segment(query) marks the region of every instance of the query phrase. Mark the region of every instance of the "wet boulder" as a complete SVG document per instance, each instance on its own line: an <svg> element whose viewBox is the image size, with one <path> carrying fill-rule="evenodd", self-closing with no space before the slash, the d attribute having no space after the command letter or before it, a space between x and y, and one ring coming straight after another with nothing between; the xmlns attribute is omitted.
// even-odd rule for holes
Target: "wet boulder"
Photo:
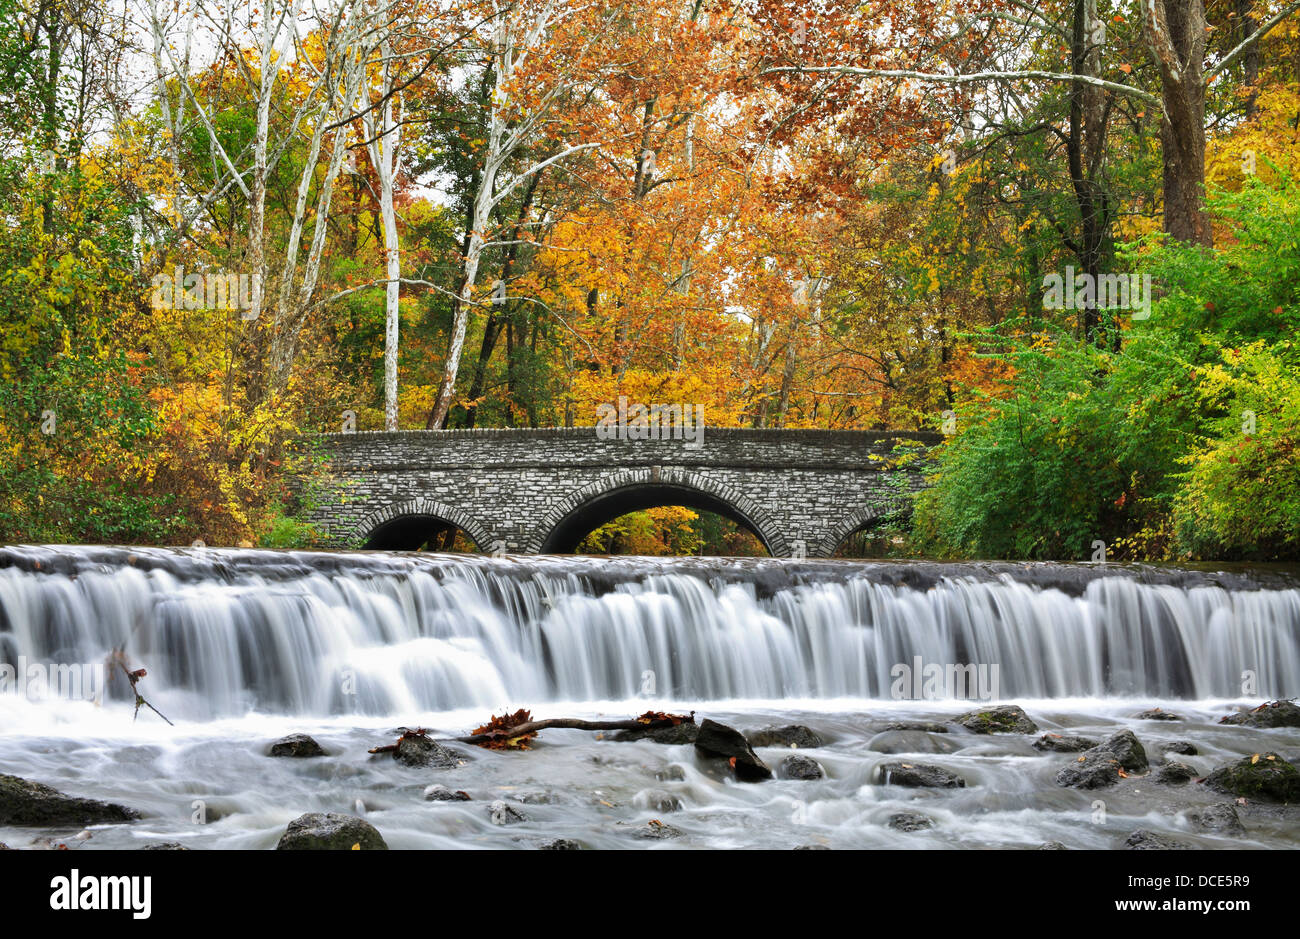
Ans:
<svg viewBox="0 0 1300 939"><path fill-rule="evenodd" d="M581 843L573 839L560 838L541 843L538 847L539 850L582 850Z"/></svg>
<svg viewBox="0 0 1300 939"><path fill-rule="evenodd" d="M633 837L645 840L668 840L678 838L686 833L680 829L663 823L656 820L652 820L644 826L636 828L632 832Z"/></svg>
<svg viewBox="0 0 1300 939"><path fill-rule="evenodd" d="M409 734L402 737L392 755L396 761L408 767L417 768L429 767L443 769L452 768L460 764L459 754L426 736Z"/></svg>
<svg viewBox="0 0 1300 939"><path fill-rule="evenodd" d="M995 707L980 709L963 714L956 719L957 723L973 733L982 734L1007 733L1012 734L1030 734L1038 732L1038 727L1018 705L1004 705Z"/></svg>
<svg viewBox="0 0 1300 939"><path fill-rule="evenodd" d="M884 763L877 768L877 778L881 784L918 788L964 788L967 782L961 777L941 767L926 764L896 761Z"/></svg>
<svg viewBox="0 0 1300 939"><path fill-rule="evenodd" d="M1108 787L1117 784L1121 778L1122 767L1113 753L1099 749L1094 749L1086 752L1075 760L1067 764L1060 770L1055 778L1056 785L1063 787L1090 790Z"/></svg>
<svg viewBox="0 0 1300 939"><path fill-rule="evenodd" d="M908 721L893 721L887 722L880 727L880 731L918 731L926 733L948 733L949 729L947 725L941 723L924 721Z"/></svg>
<svg viewBox="0 0 1300 939"><path fill-rule="evenodd" d="M470 801L471 797L466 792L459 790L453 791L448 787L435 783L424 790L424 801L446 802L457 801Z"/></svg>
<svg viewBox="0 0 1300 939"><path fill-rule="evenodd" d="M1046 733L1032 743L1033 748L1043 752L1081 752L1097 747L1097 741L1093 739L1079 736Z"/></svg>
<svg viewBox="0 0 1300 939"><path fill-rule="evenodd" d="M761 781L772 778L772 771L755 753L744 736L734 728L706 719L699 726L699 732L695 742L696 751L705 758L726 760L733 770L737 779L752 782Z"/></svg>
<svg viewBox="0 0 1300 939"><path fill-rule="evenodd" d="M783 779L798 780L811 780L823 778L825 774L823 768L815 759L802 755L792 755L787 757L778 765L778 776Z"/></svg>
<svg viewBox="0 0 1300 939"><path fill-rule="evenodd" d="M953 735L938 736L930 732L914 730L900 730L896 731L886 731L876 735L867 743L870 751L888 754L920 753L927 754L945 754L955 752L963 748L962 738L953 739Z"/></svg>
<svg viewBox="0 0 1300 939"><path fill-rule="evenodd" d="M129 822L141 816L136 810L120 805L96 800L68 796L51 787L15 776L0 773L0 825L31 827L81 827L94 824Z"/></svg>
<svg viewBox="0 0 1300 939"><path fill-rule="evenodd" d="M634 803L638 805L660 813L668 813L679 811L684 807L680 798L670 793L659 790L645 790L636 796Z"/></svg>
<svg viewBox="0 0 1300 939"><path fill-rule="evenodd" d="M178 842L160 842L147 845L140 849L145 851L164 850L179 850L186 851L190 850L188 847Z"/></svg>
<svg viewBox="0 0 1300 939"><path fill-rule="evenodd" d="M268 750L268 755L274 757L308 758L325 756L326 752L315 739L305 734L291 734L272 743Z"/></svg>
<svg viewBox="0 0 1300 939"><path fill-rule="evenodd" d="M745 736L752 747L818 748L825 745L823 738L805 725L789 725L782 727L771 727L761 730L748 732Z"/></svg>
<svg viewBox="0 0 1300 939"><path fill-rule="evenodd" d="M523 823L529 820L526 814L503 800L498 800L493 802L488 806L489 818L492 824L503 826Z"/></svg>
<svg viewBox="0 0 1300 939"><path fill-rule="evenodd" d="M1300 770L1274 752L1249 756L1215 769L1203 780L1206 786L1215 791L1261 801L1292 803L1300 802Z"/></svg>
<svg viewBox="0 0 1300 939"><path fill-rule="evenodd" d="M1159 707L1155 707L1134 715L1134 719L1143 720L1166 721L1180 721L1184 719L1181 716L1164 710Z"/></svg>
<svg viewBox="0 0 1300 939"><path fill-rule="evenodd" d="M1095 749L1112 753L1125 770L1131 773L1146 773L1149 768L1149 763L1144 747L1132 731L1126 729L1114 733Z"/></svg>
<svg viewBox="0 0 1300 939"><path fill-rule="evenodd" d="M1168 742L1160 745L1160 750L1164 753L1172 753L1180 755L1193 756L1199 753L1197 747L1189 741L1180 740Z"/></svg>
<svg viewBox="0 0 1300 939"><path fill-rule="evenodd" d="M367 822L354 816L334 813L307 813L291 821L276 846L276 850L387 850L388 846L378 831Z"/></svg>
<svg viewBox="0 0 1300 939"><path fill-rule="evenodd" d="M887 823L888 827L895 830L905 832L912 832L930 829L935 824L930 817L917 813L904 812L891 815Z"/></svg>
<svg viewBox="0 0 1300 939"><path fill-rule="evenodd" d="M1257 728L1300 727L1300 708L1293 701L1280 700L1267 703L1256 708L1226 716L1220 719L1219 723Z"/></svg>
<svg viewBox="0 0 1300 939"><path fill-rule="evenodd" d="M1037 846L1036 850L1068 850L1066 845L1058 841L1047 841Z"/></svg>
<svg viewBox="0 0 1300 939"><path fill-rule="evenodd" d="M1197 776L1195 769L1187 764L1175 761L1171 761L1161 766L1156 772L1154 777L1156 782L1169 785L1180 785L1188 782Z"/></svg>
<svg viewBox="0 0 1300 939"><path fill-rule="evenodd" d="M1139 829L1131 834L1125 841L1125 848L1131 850L1189 850L1190 845L1172 838L1143 829Z"/></svg>
<svg viewBox="0 0 1300 939"><path fill-rule="evenodd" d="M691 722L684 721L679 724L665 727L653 728L637 728L620 731L612 739L617 742L631 742L645 739L657 743L668 745L684 745L696 743L702 725Z"/></svg>
<svg viewBox="0 0 1300 939"><path fill-rule="evenodd" d="M1232 836L1243 836L1246 832L1234 805L1227 803L1217 803L1188 813L1188 820L1198 828L1209 833Z"/></svg>

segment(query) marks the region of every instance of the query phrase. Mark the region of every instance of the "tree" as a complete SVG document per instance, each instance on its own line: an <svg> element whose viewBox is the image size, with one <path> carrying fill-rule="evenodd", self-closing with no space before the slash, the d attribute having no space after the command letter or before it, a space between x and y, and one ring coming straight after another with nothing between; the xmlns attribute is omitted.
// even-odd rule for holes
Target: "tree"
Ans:
<svg viewBox="0 0 1300 939"><path fill-rule="evenodd" d="M1103 78L1089 72L1095 61L1093 53L1079 42L1079 25L1092 29L1089 11L1096 9L1085 0L1076 0L1070 71L1020 67L1015 61L1019 47L1015 44L998 49L994 43L1006 34L991 27L976 37L986 55L1011 59L1005 66L978 71L952 70L946 72L894 65L903 54L873 45L856 56L866 64L770 64L762 69L761 75L829 75L899 82L902 90L920 84L956 87L1001 85L1014 86L1030 82L1061 82L1128 95L1160 109L1162 116L1162 147L1165 193L1164 208L1165 232L1178 240L1211 245L1214 237L1204 214L1205 96L1212 80L1237 62L1280 22L1300 9L1300 2L1286 4L1206 70L1203 63L1207 48L1204 0L1150 0L1141 4L1140 19L1151 59L1160 79L1157 95L1125 81ZM1060 28L1037 4L1027 5L1015 0L995 0L990 4L975 2L949 25L954 43L970 38L972 20L1009 23L1041 32L1060 32ZM900 39L899 49L912 49L903 41L908 20L904 15L902 30L896 20L889 23ZM818 20L831 34L842 28L830 15ZM850 30L856 32L861 22L855 17L845 17ZM1115 63L1129 74L1134 70L1128 63ZM829 44L832 49L842 48L843 42ZM789 61L788 49L778 52ZM1027 20L1020 15L1026 11L1033 15Z"/></svg>

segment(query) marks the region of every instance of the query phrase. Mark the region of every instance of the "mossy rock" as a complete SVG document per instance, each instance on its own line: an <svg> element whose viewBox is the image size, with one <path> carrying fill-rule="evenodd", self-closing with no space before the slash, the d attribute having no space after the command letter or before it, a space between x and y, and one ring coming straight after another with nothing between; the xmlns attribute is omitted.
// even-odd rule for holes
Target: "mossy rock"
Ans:
<svg viewBox="0 0 1300 939"><path fill-rule="evenodd" d="M94 824L127 822L140 818L139 812L124 806L84 798L70 797L48 786L11 775L0 774L0 824L30 827L81 827Z"/></svg>
<svg viewBox="0 0 1300 939"><path fill-rule="evenodd" d="M1300 770L1275 753L1270 752L1249 756L1230 764L1216 768L1204 780L1205 786L1216 791L1262 801L1285 803L1300 803Z"/></svg>
<svg viewBox="0 0 1300 939"><path fill-rule="evenodd" d="M1004 705L969 712L957 718L956 722L975 734L993 734L997 733L1020 734L1030 734L1037 733L1039 728L1020 707L1013 705Z"/></svg>
<svg viewBox="0 0 1300 939"><path fill-rule="evenodd" d="M1293 702L1286 699L1267 703L1255 709L1226 716L1220 719L1219 723L1257 728L1300 727L1300 708Z"/></svg>

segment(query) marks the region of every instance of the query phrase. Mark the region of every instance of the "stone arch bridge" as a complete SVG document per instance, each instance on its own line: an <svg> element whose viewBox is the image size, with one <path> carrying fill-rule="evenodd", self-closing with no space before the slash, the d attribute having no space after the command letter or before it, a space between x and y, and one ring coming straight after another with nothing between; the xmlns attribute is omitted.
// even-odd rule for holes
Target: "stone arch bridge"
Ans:
<svg viewBox="0 0 1300 939"><path fill-rule="evenodd" d="M700 441L601 439L592 427L574 428L333 433L316 438L330 467L317 488L312 519L339 546L402 549L422 547L431 531L455 524L485 553L570 553L589 531L630 511L664 505L681 505L722 514L753 532L773 556L829 557L849 534L907 511L906 495L923 487L926 451L940 439L931 433L705 428Z"/></svg>

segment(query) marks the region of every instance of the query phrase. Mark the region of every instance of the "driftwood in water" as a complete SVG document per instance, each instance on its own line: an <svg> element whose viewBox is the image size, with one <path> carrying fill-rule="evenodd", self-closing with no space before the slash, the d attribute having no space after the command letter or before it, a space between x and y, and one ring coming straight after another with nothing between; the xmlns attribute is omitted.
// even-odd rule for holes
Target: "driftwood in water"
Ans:
<svg viewBox="0 0 1300 939"><path fill-rule="evenodd" d="M648 730L670 727L685 723L694 723L694 710L688 715L674 715L661 712L647 712L636 719L597 721L574 718L557 718L532 720L528 711L520 711L513 715L493 718L489 724L479 728L472 734L455 738L458 742L493 748L527 748L527 741L540 731L551 728L574 729L593 731L620 730Z"/></svg>

